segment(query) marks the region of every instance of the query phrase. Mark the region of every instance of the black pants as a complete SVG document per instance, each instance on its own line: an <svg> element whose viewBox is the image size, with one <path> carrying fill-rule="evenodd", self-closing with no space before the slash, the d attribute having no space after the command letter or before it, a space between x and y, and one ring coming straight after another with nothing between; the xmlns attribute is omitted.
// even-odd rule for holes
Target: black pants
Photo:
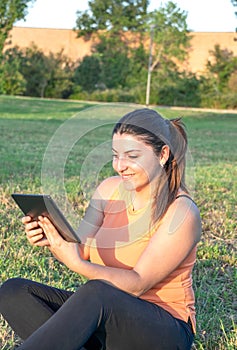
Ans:
<svg viewBox="0 0 237 350"><path fill-rule="evenodd" d="M12 328L21 338L25 340L18 350L78 350L83 347L89 350L97 350L101 349L112 350L187 350L191 348L193 336L190 326L185 322L175 318L159 306L140 299L122 291L100 280L92 280L83 285L74 293L57 289L25 279L16 278L6 281L0 289L0 311Z"/></svg>

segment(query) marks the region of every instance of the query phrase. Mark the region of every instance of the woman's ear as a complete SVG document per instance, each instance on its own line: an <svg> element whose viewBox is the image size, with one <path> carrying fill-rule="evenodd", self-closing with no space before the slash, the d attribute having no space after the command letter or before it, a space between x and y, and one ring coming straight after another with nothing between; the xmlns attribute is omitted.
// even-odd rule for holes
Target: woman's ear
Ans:
<svg viewBox="0 0 237 350"><path fill-rule="evenodd" d="M170 149L168 145L164 145L161 150L160 157L160 164L163 168L164 166L168 160L169 158L170 153Z"/></svg>

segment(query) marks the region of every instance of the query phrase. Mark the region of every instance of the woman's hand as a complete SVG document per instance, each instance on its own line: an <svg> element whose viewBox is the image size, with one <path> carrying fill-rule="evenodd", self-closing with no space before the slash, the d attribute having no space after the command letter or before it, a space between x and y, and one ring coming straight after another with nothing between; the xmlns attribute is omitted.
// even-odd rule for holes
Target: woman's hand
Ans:
<svg viewBox="0 0 237 350"><path fill-rule="evenodd" d="M39 216L38 224L41 229L44 233L48 242L48 246L53 255L61 262L65 264L68 268L74 271L78 268L82 260L80 255L78 243L68 242L64 240L55 227L47 217Z"/></svg>
<svg viewBox="0 0 237 350"><path fill-rule="evenodd" d="M38 221L34 221L30 216L27 216L22 218L22 222L25 226L25 230L27 238L31 245L36 246L47 246L50 244L49 243L45 235L43 230L39 225Z"/></svg>

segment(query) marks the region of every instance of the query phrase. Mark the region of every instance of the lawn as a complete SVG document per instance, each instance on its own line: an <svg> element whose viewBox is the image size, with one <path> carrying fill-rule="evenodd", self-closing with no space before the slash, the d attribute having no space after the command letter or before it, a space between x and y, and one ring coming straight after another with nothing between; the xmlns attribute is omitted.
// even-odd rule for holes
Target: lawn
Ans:
<svg viewBox="0 0 237 350"><path fill-rule="evenodd" d="M74 274L55 261L49 253L41 249L33 248L27 243L20 220L22 215L9 195L13 192L39 193L46 190L58 195L58 200L67 198L65 210L69 208L72 219L76 221L83 215L91 193L99 181L112 173L110 161L110 136L112 125L126 111L134 108L134 106L118 105L99 105L77 102L6 97L0 95L0 152L1 156L0 179L0 211L1 233L0 264L1 282L10 277L20 276L33 279L56 286L73 290L84 281L83 277ZM202 240L199 244L197 262L193 275L197 306L197 334L193 348L197 350L233 350L237 348L237 272L236 267L237 257L236 252L237 242L236 231L237 207L237 114L168 109L156 107L157 111L167 118L182 116L187 128L189 139L188 168L187 179L202 216L203 228ZM2 350L12 349L19 340L2 319L0 341ZM57 186L50 180L57 177Z"/></svg>

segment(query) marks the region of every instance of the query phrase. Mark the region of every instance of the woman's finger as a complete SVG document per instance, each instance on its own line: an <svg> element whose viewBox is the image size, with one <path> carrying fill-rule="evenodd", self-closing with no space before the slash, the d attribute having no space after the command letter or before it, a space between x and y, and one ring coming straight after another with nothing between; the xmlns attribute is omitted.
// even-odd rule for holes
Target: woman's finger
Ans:
<svg viewBox="0 0 237 350"><path fill-rule="evenodd" d="M45 246L49 246L49 242L45 235L43 228L39 226L39 222L34 220L29 216L26 216L22 218L22 222L25 226L26 237L31 245L43 247Z"/></svg>
<svg viewBox="0 0 237 350"><path fill-rule="evenodd" d="M49 246L49 242L45 235L46 234L38 234L31 238L27 237L29 242L31 242L29 243L35 246L39 246L41 247L45 246Z"/></svg>
<svg viewBox="0 0 237 350"><path fill-rule="evenodd" d="M45 246L49 247L50 245L48 239L44 236L42 239L35 243L35 246L43 247L47 247Z"/></svg>
<svg viewBox="0 0 237 350"><path fill-rule="evenodd" d="M28 234L27 238L31 244L33 244L42 239L43 237L44 239L44 235L43 233L39 233L37 234L36 234L32 236L29 236Z"/></svg>
<svg viewBox="0 0 237 350"><path fill-rule="evenodd" d="M43 230L51 244L54 242L61 243L59 242L63 239L62 238L59 234L57 230L51 222L47 217L41 217L40 215L39 220L39 225Z"/></svg>
<svg viewBox="0 0 237 350"><path fill-rule="evenodd" d="M23 224L26 224L30 222L31 220L32 222L32 218L30 216L26 216L21 219L21 220Z"/></svg>
<svg viewBox="0 0 237 350"><path fill-rule="evenodd" d="M28 232L35 229L39 227L38 222L36 221L31 221L33 222L26 223L25 226L25 231Z"/></svg>
<svg viewBox="0 0 237 350"><path fill-rule="evenodd" d="M37 235L42 234L42 235L44 234L43 229L39 227L39 228L32 230L27 230L26 233L28 238L32 238Z"/></svg>

